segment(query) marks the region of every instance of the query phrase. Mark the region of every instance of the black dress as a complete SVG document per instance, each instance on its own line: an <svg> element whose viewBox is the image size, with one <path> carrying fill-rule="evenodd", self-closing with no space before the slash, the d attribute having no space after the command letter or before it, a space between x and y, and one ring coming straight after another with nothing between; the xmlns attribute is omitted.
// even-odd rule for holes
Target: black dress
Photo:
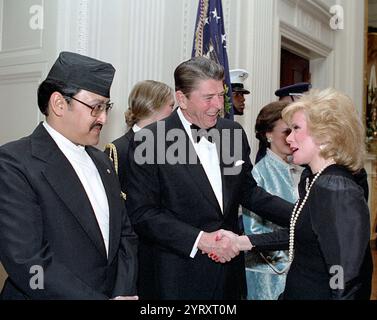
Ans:
<svg viewBox="0 0 377 320"><path fill-rule="evenodd" d="M308 198L297 221L295 230L294 257L292 264L287 276L286 286L282 298L290 300L309 299L329 300L334 299L369 299L371 290L371 280L373 268L369 243L370 237L370 221L368 206L364 196L363 188L358 185L354 175L344 167L337 165L331 165L323 171L312 187ZM259 251L266 250L288 248L288 228L280 231L268 234L249 236L250 240ZM306 177L311 182L314 177L309 170L304 173L299 186L300 200L305 197Z"/></svg>

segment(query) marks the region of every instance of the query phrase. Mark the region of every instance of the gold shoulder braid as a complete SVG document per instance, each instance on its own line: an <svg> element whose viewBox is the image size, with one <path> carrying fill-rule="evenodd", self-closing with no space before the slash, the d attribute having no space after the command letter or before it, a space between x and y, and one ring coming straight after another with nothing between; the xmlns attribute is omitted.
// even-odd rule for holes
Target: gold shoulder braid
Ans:
<svg viewBox="0 0 377 320"><path fill-rule="evenodd" d="M105 150L109 149L109 157L111 161L113 164L116 174L118 175L118 156L116 147L113 143L109 143L105 146ZM126 199L126 192L125 194L122 190L121 192L121 196L125 201Z"/></svg>

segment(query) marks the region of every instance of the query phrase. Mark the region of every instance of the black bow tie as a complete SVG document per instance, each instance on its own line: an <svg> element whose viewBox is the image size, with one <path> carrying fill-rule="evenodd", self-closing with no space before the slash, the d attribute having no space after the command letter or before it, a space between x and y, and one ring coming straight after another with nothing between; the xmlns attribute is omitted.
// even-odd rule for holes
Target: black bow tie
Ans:
<svg viewBox="0 0 377 320"><path fill-rule="evenodd" d="M210 130L214 128L214 127L209 128L207 129L201 128L194 124L191 124L191 131L194 142L199 143L200 139L203 137L207 139L208 141L212 143L213 140L211 135L209 133Z"/></svg>

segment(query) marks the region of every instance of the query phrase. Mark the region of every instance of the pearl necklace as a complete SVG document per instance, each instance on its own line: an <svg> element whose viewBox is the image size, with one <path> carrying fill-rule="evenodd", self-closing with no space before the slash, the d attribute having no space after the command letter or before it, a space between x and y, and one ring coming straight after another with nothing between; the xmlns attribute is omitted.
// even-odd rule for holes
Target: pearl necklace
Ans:
<svg viewBox="0 0 377 320"><path fill-rule="evenodd" d="M306 188L305 186L306 193L304 198L299 207L300 199L298 199L292 212L291 221L290 219L289 240L289 251L288 256L289 262L290 264L293 260L294 254L294 247L295 227L296 223L301 212L309 196L310 192L311 189L315 182L324 170L330 165L336 163L332 160L331 162L327 164L321 169L317 172L312 181L310 185L308 187L309 178L306 179Z"/></svg>

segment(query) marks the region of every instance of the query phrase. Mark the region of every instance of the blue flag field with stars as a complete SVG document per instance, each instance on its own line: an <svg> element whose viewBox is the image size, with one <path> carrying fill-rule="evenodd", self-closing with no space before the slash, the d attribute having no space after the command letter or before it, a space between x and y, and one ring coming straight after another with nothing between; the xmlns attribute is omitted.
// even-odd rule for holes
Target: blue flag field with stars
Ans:
<svg viewBox="0 0 377 320"><path fill-rule="evenodd" d="M193 46L192 57L203 56L215 61L224 67L225 75L224 88L226 94L224 98L224 117L233 120L234 113L233 109L231 85L230 80L228 60L226 35L224 25L223 13L221 0L199 0Z"/></svg>

